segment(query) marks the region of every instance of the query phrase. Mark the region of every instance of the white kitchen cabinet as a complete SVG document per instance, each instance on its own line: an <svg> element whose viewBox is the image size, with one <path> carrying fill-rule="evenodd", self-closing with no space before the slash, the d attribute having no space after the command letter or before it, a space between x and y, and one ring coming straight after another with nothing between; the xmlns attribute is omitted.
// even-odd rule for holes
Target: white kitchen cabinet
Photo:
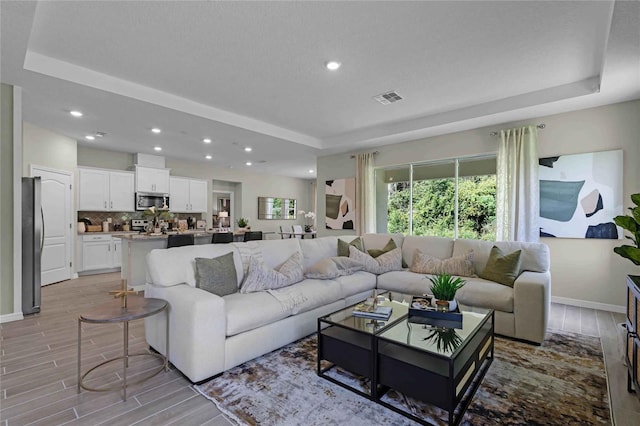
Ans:
<svg viewBox="0 0 640 426"><path fill-rule="evenodd" d="M77 264L78 272L96 270L120 268L122 256L122 243L120 238L114 238L108 234L100 235L84 235L78 239L78 252L81 254Z"/></svg>
<svg viewBox="0 0 640 426"><path fill-rule="evenodd" d="M201 213L207 211L207 181L182 177L170 177L170 211L174 212L193 213Z"/></svg>
<svg viewBox="0 0 640 426"><path fill-rule="evenodd" d="M163 169L139 166L136 165L136 192L158 193L167 194L170 192L170 182L169 169Z"/></svg>
<svg viewBox="0 0 640 426"><path fill-rule="evenodd" d="M87 168L79 168L78 194L79 210L86 211L115 211L122 212L135 211L134 176L132 172Z"/></svg>

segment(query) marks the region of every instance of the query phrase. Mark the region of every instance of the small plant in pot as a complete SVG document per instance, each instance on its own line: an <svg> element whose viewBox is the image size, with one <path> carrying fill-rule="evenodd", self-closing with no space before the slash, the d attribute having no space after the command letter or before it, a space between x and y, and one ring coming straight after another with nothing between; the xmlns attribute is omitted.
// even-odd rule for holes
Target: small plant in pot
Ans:
<svg viewBox="0 0 640 426"><path fill-rule="evenodd" d="M614 219L615 224L621 227L630 233L632 235L627 235L626 238L632 241L634 245L624 245L614 248L614 252L623 257L640 266L640 193L636 194L632 194L631 199L635 206L628 209L631 211L631 216L616 216Z"/></svg>
<svg viewBox="0 0 640 426"><path fill-rule="evenodd" d="M236 221L236 222L239 228L244 229L250 229L250 227L248 225L249 222L247 218L241 217Z"/></svg>
<svg viewBox="0 0 640 426"><path fill-rule="evenodd" d="M436 307L438 310L449 311L453 311L457 308L457 304L455 300L455 295L457 291L465 285L466 281L461 278L452 276L445 273L433 276L428 279L432 282L430 290L436 300Z"/></svg>

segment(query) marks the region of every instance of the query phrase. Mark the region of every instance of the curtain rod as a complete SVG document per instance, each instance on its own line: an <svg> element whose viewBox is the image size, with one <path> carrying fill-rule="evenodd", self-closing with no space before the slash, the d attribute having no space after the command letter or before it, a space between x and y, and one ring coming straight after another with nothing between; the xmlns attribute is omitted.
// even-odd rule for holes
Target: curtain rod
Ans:
<svg viewBox="0 0 640 426"><path fill-rule="evenodd" d="M542 123L535 126L539 129L544 129L546 126L546 124L544 123ZM490 132L490 136L497 136L499 133L496 131L492 131L494 132Z"/></svg>
<svg viewBox="0 0 640 426"><path fill-rule="evenodd" d="M356 156L357 155L353 154L351 155L350 156L351 160L352 159L356 158ZM375 155L379 154L379 151L373 151L372 154Z"/></svg>

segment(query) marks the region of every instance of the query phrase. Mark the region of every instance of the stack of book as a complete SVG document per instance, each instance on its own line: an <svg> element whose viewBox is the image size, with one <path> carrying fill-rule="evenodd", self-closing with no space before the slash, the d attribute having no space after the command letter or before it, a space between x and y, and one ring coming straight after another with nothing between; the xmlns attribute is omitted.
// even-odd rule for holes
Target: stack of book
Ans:
<svg viewBox="0 0 640 426"><path fill-rule="evenodd" d="M352 314L353 316L385 321L389 319L391 315L392 311L392 307L388 306L375 306L370 304L360 303L354 307Z"/></svg>

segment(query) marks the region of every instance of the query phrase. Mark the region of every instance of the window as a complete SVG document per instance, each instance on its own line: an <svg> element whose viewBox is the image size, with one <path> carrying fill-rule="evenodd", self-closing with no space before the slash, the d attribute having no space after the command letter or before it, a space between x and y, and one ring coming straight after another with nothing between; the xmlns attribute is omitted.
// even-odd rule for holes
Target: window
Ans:
<svg viewBox="0 0 640 426"><path fill-rule="evenodd" d="M378 217L386 217L386 223L379 222L379 228L386 228L387 232L397 232L410 235L425 235L456 238L495 240L495 157L487 158L455 159L444 162L417 164L381 170L378 182L386 187L386 213L378 211Z"/></svg>

